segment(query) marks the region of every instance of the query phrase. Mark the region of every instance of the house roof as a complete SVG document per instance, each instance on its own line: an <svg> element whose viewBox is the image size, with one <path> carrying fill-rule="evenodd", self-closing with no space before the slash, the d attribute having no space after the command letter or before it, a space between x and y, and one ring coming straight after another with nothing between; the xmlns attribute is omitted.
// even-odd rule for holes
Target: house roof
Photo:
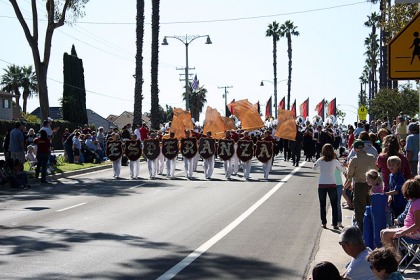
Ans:
<svg viewBox="0 0 420 280"><path fill-rule="evenodd" d="M62 119L62 111L61 107L50 107L49 110L49 117L51 117L53 119ZM31 114L37 116L39 118L41 118L41 114L40 107L36 108Z"/></svg>
<svg viewBox="0 0 420 280"><path fill-rule="evenodd" d="M0 90L0 97L5 97L14 98L18 96L11 93Z"/></svg>

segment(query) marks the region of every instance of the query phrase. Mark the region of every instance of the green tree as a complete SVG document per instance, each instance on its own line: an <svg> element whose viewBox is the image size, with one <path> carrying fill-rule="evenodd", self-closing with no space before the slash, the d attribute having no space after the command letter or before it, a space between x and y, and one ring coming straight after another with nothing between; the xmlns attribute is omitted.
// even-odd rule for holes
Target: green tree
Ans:
<svg viewBox="0 0 420 280"><path fill-rule="evenodd" d="M274 84L274 95L276 98L277 92L277 43L280 39L280 25L275 20L274 22L268 25L268 29L266 31L266 37L272 37L273 43L273 64ZM290 95L288 101L288 105L289 107L290 99ZM277 104L275 104L275 108L277 108ZM286 108L289 109L289 108L290 107Z"/></svg>
<svg viewBox="0 0 420 280"><path fill-rule="evenodd" d="M199 87L198 90L193 90L190 82L188 91L189 95L189 99L191 116L195 121L199 121L200 113L203 111L205 103L207 102L206 97L208 91L204 87L204 86ZM186 94L184 91L183 96L183 100L186 100Z"/></svg>
<svg viewBox="0 0 420 280"><path fill-rule="evenodd" d="M1 85L3 86L2 89L3 90L12 94L16 95L16 105L18 109L20 105L20 100L21 94L20 90L22 83L22 74L21 67L13 64L8 66L7 69L2 69L6 72L2 76Z"/></svg>
<svg viewBox="0 0 420 280"><path fill-rule="evenodd" d="M144 0L136 0L136 11L136 60L135 75L134 104L134 117L133 121L135 125L142 125L142 102L144 98L142 93L143 77L143 55L142 57L143 49L144 27Z"/></svg>
<svg viewBox="0 0 420 280"><path fill-rule="evenodd" d="M406 114L413 116L418 113L419 95L418 90L411 89L409 85L405 85L400 87L400 89L381 89L375 98L369 101L368 108L369 114L375 118L382 118L386 116L391 120L392 120L400 114L398 113L402 111Z"/></svg>
<svg viewBox="0 0 420 280"><path fill-rule="evenodd" d="M46 119L49 115L49 105L47 79L48 71L50 60L53 34L55 30L65 24L67 13L69 13L68 19L74 20L85 15L83 11L86 3L90 0L47 0L45 6L47 15L47 19L43 49L44 56L42 61L39 46L39 41L38 14L37 1L32 0L32 33L22 13L19 5L16 0L9 0L13 7L16 15L21 25L32 52L34 61L34 65L38 83L38 89L41 114L41 119Z"/></svg>
<svg viewBox="0 0 420 280"><path fill-rule="evenodd" d="M36 94L38 90L37 79L36 75L33 71L33 70L32 66L25 67L24 65L21 69L22 73L22 78L21 85L23 89L23 112L27 114L27 100L35 94Z"/></svg>
<svg viewBox="0 0 420 280"><path fill-rule="evenodd" d="M160 5L160 0L152 0L152 41L151 52L152 50L151 59L151 129L159 129L160 121L158 118L159 114L159 99L158 76L159 52L159 25L160 11L159 13Z"/></svg>
<svg viewBox="0 0 420 280"><path fill-rule="evenodd" d="M374 98L378 90L377 82L377 66L379 65L378 61L379 57L379 41L378 36L376 31L378 26L379 26L380 16L378 13L374 12L368 18L364 25L371 28L371 32L367 38L366 38L364 43L367 49L365 53L366 59L366 65L370 68L369 75L369 99Z"/></svg>
<svg viewBox="0 0 420 280"><path fill-rule="evenodd" d="M291 85L292 67L292 36L299 36L299 32L297 30L297 26L294 26L293 21L292 23L289 19L283 24L281 25L280 30L280 36L282 37L286 37L287 39L288 48L287 53L288 51L288 90L287 97L288 95L287 102L287 110L291 109L290 108ZM279 106L276 103L275 106ZM276 80L275 83L277 82Z"/></svg>
<svg viewBox="0 0 420 280"><path fill-rule="evenodd" d="M84 72L83 63L82 59L78 58L74 45L72 45L71 54L64 53L63 58L63 75L64 79L62 105L63 119L72 122L83 124L87 124L88 122L86 107L86 96Z"/></svg>

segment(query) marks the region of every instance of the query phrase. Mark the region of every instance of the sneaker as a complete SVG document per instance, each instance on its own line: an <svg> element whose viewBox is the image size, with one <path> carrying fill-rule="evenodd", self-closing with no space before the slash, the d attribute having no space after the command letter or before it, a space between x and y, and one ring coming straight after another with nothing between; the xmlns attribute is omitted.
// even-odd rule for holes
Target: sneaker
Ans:
<svg viewBox="0 0 420 280"><path fill-rule="evenodd" d="M338 227L344 228L345 227L341 224L343 223L338 223Z"/></svg>
<svg viewBox="0 0 420 280"><path fill-rule="evenodd" d="M337 225L335 226L332 227L336 230L339 230L339 228Z"/></svg>

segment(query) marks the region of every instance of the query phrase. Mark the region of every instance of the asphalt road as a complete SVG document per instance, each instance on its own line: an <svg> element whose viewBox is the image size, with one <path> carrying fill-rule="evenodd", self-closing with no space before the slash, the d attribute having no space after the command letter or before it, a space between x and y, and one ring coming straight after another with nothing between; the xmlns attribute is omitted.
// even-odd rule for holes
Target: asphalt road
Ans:
<svg viewBox="0 0 420 280"><path fill-rule="evenodd" d="M122 169L123 180L113 179L111 169L61 179L50 185L35 185L31 189L14 193L0 192L0 279L303 279L313 257L320 233L317 191L317 175L312 169L312 163L307 163L296 168L289 162L276 160L268 182L259 181L263 176L260 163L254 161L251 176L255 180L247 182L239 175L231 181L224 181L222 164L217 161L213 181L206 181L200 164L195 180L186 181L182 162L177 162L177 180L167 180L161 175L158 180L147 180L147 163L141 163L141 176L145 179L129 180L128 167Z"/></svg>

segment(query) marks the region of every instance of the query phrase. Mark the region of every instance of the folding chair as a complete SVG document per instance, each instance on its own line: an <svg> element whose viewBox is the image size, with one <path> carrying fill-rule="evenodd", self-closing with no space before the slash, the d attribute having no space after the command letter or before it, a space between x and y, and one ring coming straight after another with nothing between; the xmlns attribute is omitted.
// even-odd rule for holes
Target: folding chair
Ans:
<svg viewBox="0 0 420 280"><path fill-rule="evenodd" d="M405 251L405 252L401 254L404 255L399 264L399 268L400 272L404 273L404 272L415 260L420 261L420 240L416 239L412 239L407 237L402 237L398 239L398 251L401 252ZM401 270L403 265L404 261L408 261L411 257L411 259L404 268L405 269Z"/></svg>

